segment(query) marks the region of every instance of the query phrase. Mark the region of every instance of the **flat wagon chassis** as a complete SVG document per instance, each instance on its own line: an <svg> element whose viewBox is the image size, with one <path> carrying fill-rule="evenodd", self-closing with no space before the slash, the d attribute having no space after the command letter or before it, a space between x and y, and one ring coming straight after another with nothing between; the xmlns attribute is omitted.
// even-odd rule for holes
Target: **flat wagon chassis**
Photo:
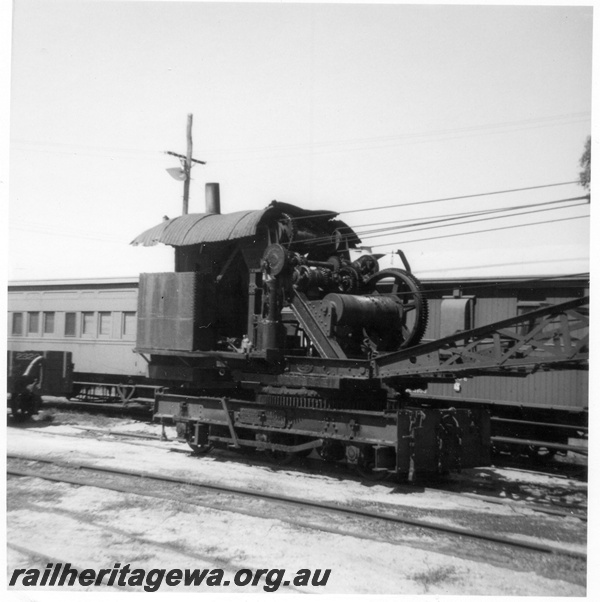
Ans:
<svg viewBox="0 0 600 602"><path fill-rule="evenodd" d="M357 410L268 406L259 402L221 397L206 397L158 393L155 404L155 419L162 421L175 421L181 436L198 452L207 451L214 445L249 451L262 450L283 458L310 453L314 449L326 460L343 460L367 472L389 473L412 479L416 473L444 473L451 467L487 462L489 457L489 422L485 409L449 409L442 411L415 407L375 412Z"/></svg>

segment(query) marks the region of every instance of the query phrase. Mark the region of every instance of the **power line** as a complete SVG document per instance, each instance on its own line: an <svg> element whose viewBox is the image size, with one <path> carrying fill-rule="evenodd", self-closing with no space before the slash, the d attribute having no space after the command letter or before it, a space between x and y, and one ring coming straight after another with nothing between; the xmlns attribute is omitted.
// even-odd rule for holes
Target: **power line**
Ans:
<svg viewBox="0 0 600 602"><path fill-rule="evenodd" d="M425 225L447 221L451 221L463 218L476 217L480 215L486 215L494 213L498 213L551 205L585 199L588 199L587 195L582 197L576 197L569 199L565 199L540 203L533 203L509 207L461 213L450 214L435 216L428 220L416 223L413 219L399 220L391 223L396 224L403 222L410 222L404 226L391 225L386 228L382 228L377 230L365 231L354 229L359 236L363 236L377 232L421 225ZM368 224L361 227L368 227L386 224L391 222L382 222L375 224ZM449 227L457 224L448 224ZM579 205L572 205L565 208ZM503 216L507 218L512 216ZM463 222L467 224L472 222Z"/></svg>
<svg viewBox="0 0 600 602"><path fill-rule="evenodd" d="M490 232L494 232L507 229L518 228L567 221L591 217L588 214L583 216L578 216L567 218L561 218L553 220L549 220L524 224L520 224L508 226L460 233L456 233L448 235L437 236L411 240L402 241L401 243L396 242L388 243L384 243L376 245L368 245L372 247L377 247L402 244L406 244L431 240L449 238L466 235Z"/></svg>
<svg viewBox="0 0 600 602"><path fill-rule="evenodd" d="M581 111L573 113L567 113L545 117L541 117L468 126L464 127L410 132L385 136L375 136L359 138L350 138L343 140L326 140L322 142L308 142L293 144L285 144L231 148L207 147L202 148L202 153L244 153L287 150L333 146L346 146L358 144L370 144L376 142L392 142L406 139L450 135L511 127L549 125L562 125L565 121L569 122L590 121L590 111ZM149 155L160 151L137 148L122 148L114 146L97 146L78 144L67 142L48 142L13 138L11 142L13 148L27 146L41 146L66 147L112 153L117 152L123 152Z"/></svg>
<svg viewBox="0 0 600 602"><path fill-rule="evenodd" d="M418 232L435 229L475 223L500 219L505 219L529 214L553 211L588 205L588 202L579 203L565 207L547 207L543 209L524 211L507 215L501 215L470 220L460 221L449 224L443 224L402 231L403 234L407 233ZM377 234L361 233L357 233L359 236L367 238L372 238L384 236L389 236L399 228L394 227L392 232L389 231ZM580 198L568 199L571 200L579 200L587 197L578 197Z"/></svg>
<svg viewBox="0 0 600 602"><path fill-rule="evenodd" d="M450 197L406 203L401 203L383 206L373 207L369 207L351 210L341 211L337 213L338 215L361 212L412 206L459 200L510 193L527 191L574 184L579 184L579 181L570 181L558 183L541 185L495 191ZM331 216L331 212L324 212L322 213L317 213L307 216L292 217L292 221L297 221L325 216Z"/></svg>
<svg viewBox="0 0 600 602"><path fill-rule="evenodd" d="M427 204L472 198L518 192L574 184L578 184L578 181L560 182L559 183L526 187L496 191L451 197L422 201L375 207L343 211L340 214L352 213L393 208Z"/></svg>
<svg viewBox="0 0 600 602"><path fill-rule="evenodd" d="M588 115L584 118L580 117L569 121L546 123L530 121L517 122L486 126L476 126L451 130L441 130L422 133L408 134L390 137L367 138L334 142L312 143L301 145L281 145L277 147L263 147L263 152L268 152L278 148L291 151L284 155L279 150L277 155L258 158L248 157L246 153L242 160L283 159L298 156L302 154L301 148L307 147L311 156L368 150L386 149L402 144L440 141L444 142L465 137L509 133L555 126L566 125L590 120L589 113L583 113L579 115ZM233 157L232 159L214 159L211 163L224 163L240 161ZM261 152L251 149L247 151L228 151L231 152ZM298 148L298 152L294 152L294 148ZM326 147L319 151L319 147ZM520 128L518 124L523 124Z"/></svg>
<svg viewBox="0 0 600 602"><path fill-rule="evenodd" d="M384 236L391 236L396 232L405 228L412 228L413 226L426 225L427 227L404 230L402 234L410 233L474 223L485 221L500 219L507 219L518 216L555 210L567 209L587 205L590 203L584 202L561 207L547 207L540 209L490 217L483 217L479 219L469 219L452 223L448 223L427 226L427 224L436 224L443 221L458 220L460 214L448 220L435 220L407 224L406 226L399 226L395 225L388 228L383 228L376 230L362 232L353 230L348 225L349 230L358 237L365 238L374 238ZM543 203L519 206L515 208L509 208L490 210L479 213L486 214L495 212L512 211L520 208L535 207L588 199L587 195L580 197L576 197ZM331 243L331 235L314 238L306 242L307 244L318 245L325 245ZM464 214L468 217L477 217L478 213L474 212L473 214Z"/></svg>

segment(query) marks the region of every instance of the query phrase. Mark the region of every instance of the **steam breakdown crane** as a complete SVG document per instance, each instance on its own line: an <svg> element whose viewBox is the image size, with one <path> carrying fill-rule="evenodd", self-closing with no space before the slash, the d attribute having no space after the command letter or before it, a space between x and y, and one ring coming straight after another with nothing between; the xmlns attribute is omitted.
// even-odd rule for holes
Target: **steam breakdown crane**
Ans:
<svg viewBox="0 0 600 602"><path fill-rule="evenodd" d="M379 269L378 256L357 254L358 236L332 212L307 211L275 201L266 210L253 212L190 214L164 222L140 235L133 244L167 243L175 247L176 272L140 275L137 351L148 360L150 377L162 381L166 389L155 398L155 418L176 422L180 434L197 453L206 453L216 444L244 451L264 450L280 462L315 451L326 461L345 461L364 473L412 478L419 473L437 473L488 463L490 450L489 412L483 407L436 407L412 398L409 391L426 387L428 382L487 373L509 374L586 364L588 351L587 298L551 307L433 341L421 342L427 326L428 305L420 283L408 269Z"/></svg>

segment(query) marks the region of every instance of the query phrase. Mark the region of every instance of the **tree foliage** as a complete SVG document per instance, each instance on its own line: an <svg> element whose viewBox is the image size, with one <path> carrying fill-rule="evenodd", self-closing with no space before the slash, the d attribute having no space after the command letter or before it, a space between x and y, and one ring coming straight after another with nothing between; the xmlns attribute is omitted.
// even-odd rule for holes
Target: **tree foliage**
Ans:
<svg viewBox="0 0 600 602"><path fill-rule="evenodd" d="M580 165L583 169L579 174L579 180L581 185L588 190L590 189L591 175L591 138L589 135L586 142L584 151L580 159Z"/></svg>

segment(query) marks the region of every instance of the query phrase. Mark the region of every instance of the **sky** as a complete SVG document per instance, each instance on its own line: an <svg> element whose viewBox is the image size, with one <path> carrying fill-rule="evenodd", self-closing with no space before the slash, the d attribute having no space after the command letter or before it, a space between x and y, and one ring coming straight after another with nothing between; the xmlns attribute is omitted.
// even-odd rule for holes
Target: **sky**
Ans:
<svg viewBox="0 0 600 602"><path fill-rule="evenodd" d="M586 137L591 134L592 78L592 6L350 4L15 0L12 11L8 177L8 280L136 276L140 272L173 270L173 250L169 247L131 247L131 239L167 217L181 215L183 186L166 172L180 163L163 151L185 153L187 114L193 114L193 156L208 163L193 168L189 212L203 212L205 182L220 182L222 212L264 208L274 199L306 208L336 210L376 254L404 250L415 274L421 278L569 274L589 271L589 205L585 199L549 204L587 194L577 182ZM485 215L496 219L448 227L448 221L407 226L460 214L538 204L521 210L537 212L510 218L505 211Z"/></svg>
<svg viewBox="0 0 600 602"><path fill-rule="evenodd" d="M5 245L4 278L10 280L129 277L174 269L171 247L133 247L129 243L144 230L181 213L183 186L165 171L180 164L164 151L185 153L187 114L193 114L194 157L208 163L194 167L189 212L203 212L205 182L220 182L222 212L262 209L275 199L305 208L335 210L377 254L403 249L419 278L451 277L558 276L590 270L590 206L580 200L550 204L586 194L577 182L585 141L591 132L594 153L600 138L592 126L592 31L591 1L482 5L438 4L234 3L61 0L16 0L0 3L0 44L2 53L0 180ZM504 212L486 214L497 219L447 227L448 222L427 223L453 215L538 204L519 211L540 211L511 218Z"/></svg>

